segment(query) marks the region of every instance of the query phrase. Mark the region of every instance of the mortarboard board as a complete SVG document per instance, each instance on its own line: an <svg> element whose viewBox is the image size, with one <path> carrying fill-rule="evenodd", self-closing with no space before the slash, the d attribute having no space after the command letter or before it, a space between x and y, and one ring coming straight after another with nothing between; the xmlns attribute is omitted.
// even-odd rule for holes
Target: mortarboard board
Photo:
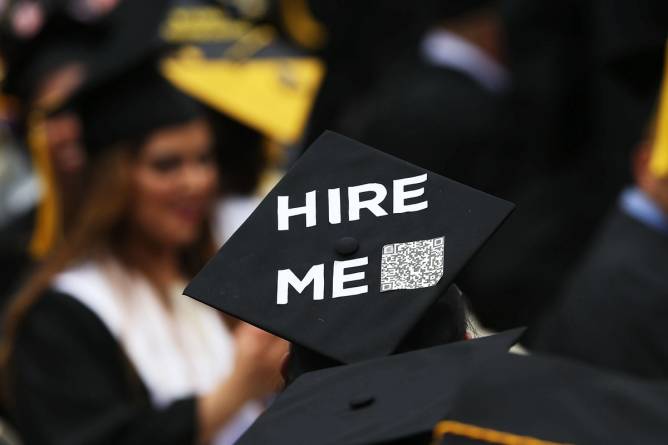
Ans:
<svg viewBox="0 0 668 445"><path fill-rule="evenodd" d="M332 132L326 132L312 145L217 254L190 283L183 293L222 311L338 362L348 363L394 353L407 334L446 291L461 268L512 211L512 204L455 182Z"/></svg>
<svg viewBox="0 0 668 445"><path fill-rule="evenodd" d="M269 25L255 25L250 22L234 18L221 7L212 5L207 1L181 1L172 8L162 29L162 36L167 42L185 46L173 56L166 59L163 64L163 71L166 77L177 86L213 108L231 117L265 135L270 139L283 143L293 143L298 140L314 100L324 73L324 67L318 59L298 50L279 39L275 30Z"/></svg>
<svg viewBox="0 0 668 445"><path fill-rule="evenodd" d="M475 368L491 368L496 357L504 355L520 336L524 329L515 329L497 335L428 348L343 366L305 373L282 393L239 440L239 445L264 444L325 444L429 443L433 426L450 406L460 384Z"/></svg>
<svg viewBox="0 0 668 445"><path fill-rule="evenodd" d="M656 136L654 143L653 151L650 163L651 171L657 176L663 178L668 177L668 43L665 48L663 79L657 109Z"/></svg>
<svg viewBox="0 0 668 445"><path fill-rule="evenodd" d="M473 372L462 385L449 410L447 417L434 429L434 436L443 438L442 444L503 444L530 445L585 444L590 445L641 444L664 444L668 438L668 384L637 379L571 361L543 356L521 356L508 354L494 358L493 368Z"/></svg>

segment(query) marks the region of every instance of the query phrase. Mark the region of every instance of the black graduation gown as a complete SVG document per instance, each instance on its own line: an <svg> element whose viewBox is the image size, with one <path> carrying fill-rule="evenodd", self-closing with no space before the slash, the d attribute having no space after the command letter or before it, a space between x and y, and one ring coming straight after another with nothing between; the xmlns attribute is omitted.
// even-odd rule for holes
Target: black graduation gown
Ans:
<svg viewBox="0 0 668 445"><path fill-rule="evenodd" d="M85 306L70 296L48 291L29 312L18 334L10 370L10 412L26 445L112 445L151 444L174 445L195 444L197 435L196 420L196 401L194 397L185 398L159 410L151 406L147 391L118 343L99 318Z"/></svg>
<svg viewBox="0 0 668 445"><path fill-rule="evenodd" d="M617 209L610 215L594 243L553 310L548 313L531 338L530 349L571 357L597 365L649 378L668 378L668 292L668 238Z"/></svg>
<svg viewBox="0 0 668 445"><path fill-rule="evenodd" d="M28 250L33 231L37 208L32 208L23 214L10 221L5 225L0 228L0 311L4 308L10 297L17 292L22 280L34 265L34 261Z"/></svg>

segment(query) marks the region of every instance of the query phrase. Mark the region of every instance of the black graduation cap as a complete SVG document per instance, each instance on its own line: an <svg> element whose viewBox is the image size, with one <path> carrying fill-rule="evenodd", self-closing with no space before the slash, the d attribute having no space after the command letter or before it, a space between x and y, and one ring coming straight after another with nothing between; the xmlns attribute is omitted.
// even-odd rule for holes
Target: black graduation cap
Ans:
<svg viewBox="0 0 668 445"><path fill-rule="evenodd" d="M196 101L177 89L160 75L157 57L150 57L125 72L105 82L82 90L67 104L67 108L76 111L82 121L83 143L88 153L95 154L118 143L125 142L137 142L152 131L158 128L184 123L204 115L204 110Z"/></svg>
<svg viewBox="0 0 668 445"><path fill-rule="evenodd" d="M434 18L441 19L454 19L466 16L468 14L484 9L484 8L496 6L500 4L500 0L452 0L448 1L436 0L432 0L430 4L432 14Z"/></svg>
<svg viewBox="0 0 668 445"><path fill-rule="evenodd" d="M410 443L428 443L435 423L450 406L462 381L475 369L482 367L489 369L497 357L505 355L524 330L517 329L492 336L449 344L307 373L300 377L282 393L238 441L240 445L260 444L321 445L333 444Z"/></svg>
<svg viewBox="0 0 668 445"><path fill-rule="evenodd" d="M218 253L189 284L184 293L218 309L336 361L347 363L393 353L409 331L448 288L461 268L510 213L512 204L455 182L335 133L326 132L313 144Z"/></svg>
<svg viewBox="0 0 668 445"><path fill-rule="evenodd" d="M583 444L591 445L664 444L668 441L668 386L663 382L637 379L570 361L542 356L520 356L508 354L494 358L493 369L484 369L471 373L461 387L446 416L435 428L434 435L443 439L442 444L525 444L530 445Z"/></svg>

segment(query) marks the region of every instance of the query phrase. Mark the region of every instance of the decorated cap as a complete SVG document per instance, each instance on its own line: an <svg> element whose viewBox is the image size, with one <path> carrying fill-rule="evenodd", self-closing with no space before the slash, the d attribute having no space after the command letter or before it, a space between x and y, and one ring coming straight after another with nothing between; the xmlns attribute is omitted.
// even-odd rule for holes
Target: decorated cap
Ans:
<svg viewBox="0 0 668 445"><path fill-rule="evenodd" d="M394 353L409 332L447 290L460 270L512 211L513 204L448 179L335 133L325 132L302 156L218 253L189 284L184 293L206 304L338 362L349 363Z"/></svg>
<svg viewBox="0 0 668 445"><path fill-rule="evenodd" d="M449 344L307 373L300 377L280 395L239 440L240 445L265 444L318 445L400 443L429 444L433 426L451 406L461 384L476 369L483 368L490 369L497 357L505 355L521 334L522 328L487 337Z"/></svg>
<svg viewBox="0 0 668 445"><path fill-rule="evenodd" d="M279 38L275 29L269 25L260 25L232 16L221 6L202 0L178 1L171 9L161 31L162 38L169 43L182 46L181 50L165 60L162 66L165 76L178 87L215 109L280 143L295 143L300 137L324 75L324 66L319 60L288 44Z"/></svg>

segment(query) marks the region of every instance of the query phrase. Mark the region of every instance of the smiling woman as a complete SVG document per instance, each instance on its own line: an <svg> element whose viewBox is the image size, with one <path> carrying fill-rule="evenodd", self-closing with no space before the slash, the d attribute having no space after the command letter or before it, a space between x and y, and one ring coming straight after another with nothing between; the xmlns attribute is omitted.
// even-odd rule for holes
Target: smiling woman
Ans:
<svg viewBox="0 0 668 445"><path fill-rule="evenodd" d="M84 141L89 157L82 200L60 246L28 282L9 310L3 355L5 399L26 443L55 444L113 443L117 444L210 442L217 445L232 443L258 415L262 407L257 400L271 393L279 379L279 362L286 350L286 343L248 325L240 324L232 331L217 312L180 294L187 281L203 266L213 251L208 219L217 190L218 178L210 126L199 106L161 79L149 63L108 83L81 93L73 105L83 124Z"/></svg>

